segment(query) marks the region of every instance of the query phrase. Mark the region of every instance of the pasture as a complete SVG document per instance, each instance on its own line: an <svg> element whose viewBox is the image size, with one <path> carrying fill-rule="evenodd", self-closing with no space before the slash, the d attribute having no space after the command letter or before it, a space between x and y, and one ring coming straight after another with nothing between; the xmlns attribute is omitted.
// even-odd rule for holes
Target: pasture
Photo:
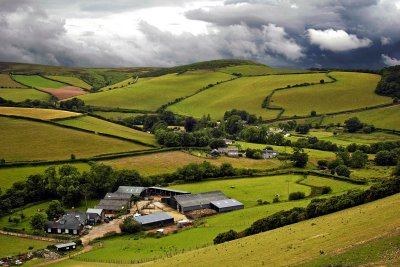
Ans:
<svg viewBox="0 0 400 267"><path fill-rule="evenodd" d="M396 105L394 106L386 107L377 109L362 111L354 113L343 114L331 116L325 116L322 121L322 125L336 124L340 123L342 126L344 123L344 121L352 117L357 117L364 123L371 124L378 128L393 130L397 130L400 131L400 119L399 121L400 113L400 105Z"/></svg>
<svg viewBox="0 0 400 267"><path fill-rule="evenodd" d="M38 108L29 108L7 107L0 107L0 115L12 115L31 118L35 118L44 120L48 120L64 118L65 118L83 115L80 113L73 112L61 110L46 109Z"/></svg>
<svg viewBox="0 0 400 267"><path fill-rule="evenodd" d="M233 76L224 73L205 71L194 71L181 74L169 74L134 84L123 88L85 95L80 97L86 104L99 107L108 107L154 111L163 105L175 100L175 99L193 94L198 90L210 84L231 79Z"/></svg>
<svg viewBox="0 0 400 267"><path fill-rule="evenodd" d="M0 254L0 258L17 255L31 251L31 250L34 251L45 248L49 245L53 244L52 243L44 241L27 239L14 236L2 235L1 233L0 238L0 248L1 246Z"/></svg>
<svg viewBox="0 0 400 267"><path fill-rule="evenodd" d="M136 79L136 77L131 77L127 79L117 83L101 88L100 91L106 91L111 90L118 89L129 86L146 81L153 79L155 77L145 77Z"/></svg>
<svg viewBox="0 0 400 267"><path fill-rule="evenodd" d="M57 121L57 123L64 125L72 126L78 128L114 135L129 139L134 140L140 141L148 144L155 145L157 144L154 135L117 124L113 123L93 117L87 116L80 117L68 119Z"/></svg>
<svg viewBox="0 0 400 267"><path fill-rule="evenodd" d="M13 89L6 88L8 89L0 89L0 97L5 98L3 99L10 100L16 102L21 102L28 99L34 100L49 101L50 99L50 95L46 93L33 89L19 89L11 88Z"/></svg>
<svg viewBox="0 0 400 267"><path fill-rule="evenodd" d="M272 93L274 89L289 85L300 84L305 82L316 83L323 79L328 79L324 74L301 74L299 75L277 75L253 77L244 77L225 83L215 86L187 99L168 107L168 110L180 114L200 118L204 115L210 114L214 120L223 118L225 111L235 108L241 110L245 110L251 114L255 114L265 119L272 119L276 118L280 111L278 110L269 110L261 107L265 98Z"/></svg>
<svg viewBox="0 0 400 267"><path fill-rule="evenodd" d="M279 160L256 160L245 158L231 158L227 157L213 158L198 157L186 152L178 151L174 151L170 152L154 153L151 154L122 158L104 161L101 162L117 169L133 169L139 171L139 173L146 176L162 174L175 172L180 167L193 163L199 164L205 161L207 161L214 165L220 165L223 163L230 163L233 167L238 168L263 169L269 169L281 166ZM156 163L156 167L154 167Z"/></svg>
<svg viewBox="0 0 400 267"><path fill-rule="evenodd" d="M51 160L69 159L72 153L78 158L82 158L89 157L101 154L141 150L146 149L146 147L129 142L79 131L56 126L45 123L37 122L21 119L15 119L0 117L0 123L3 127L0 127L0 155L7 161Z"/></svg>
<svg viewBox="0 0 400 267"><path fill-rule="evenodd" d="M41 174L48 168L52 166L59 167L63 165L41 165L39 166L14 167L6 167L0 168L0 187L3 191L9 188L16 182L25 181L28 176L35 174ZM90 169L89 165L85 163L70 163L67 165L71 165L77 168L81 171L85 171Z"/></svg>
<svg viewBox="0 0 400 267"><path fill-rule="evenodd" d="M13 75L13 78L20 83L24 85L29 86L35 88L62 88L68 85L65 84L60 82L50 80L38 75Z"/></svg>
<svg viewBox="0 0 400 267"><path fill-rule="evenodd" d="M233 74L241 74L244 76L271 75L276 74L304 73L307 73L311 71L307 70L302 70L277 68L273 68L265 65L239 65L235 66L232 66L219 69L219 71L226 73Z"/></svg>
<svg viewBox="0 0 400 267"><path fill-rule="evenodd" d="M336 83L322 84L305 87L294 88L278 91L272 96L271 104L285 109L283 116L288 117L294 116L309 115L311 111L315 111L319 114L323 114L333 112L352 110L369 106L373 106L392 102L392 98L376 95L374 91L380 79L380 76L372 74L344 72L333 72L329 73L338 80Z"/></svg>
<svg viewBox="0 0 400 267"><path fill-rule="evenodd" d="M75 77L67 76L52 76L48 75L50 76L45 76L53 80L56 80L69 85L79 87L84 89L89 90L93 87L92 86L81 79Z"/></svg>
<svg viewBox="0 0 400 267"><path fill-rule="evenodd" d="M9 74L0 74L0 88L25 88L27 87L16 82L11 78Z"/></svg>
<svg viewBox="0 0 400 267"><path fill-rule="evenodd" d="M243 266L243 261L246 261L246 266L292 266L331 256L343 252L377 237L394 232L400 223L400 219L397 208L400 204L400 194L360 206L280 228L241 239L214 246L210 246L202 249L189 252L169 258L143 265L162 266L205 266L211 262L216 266ZM322 256L320 251L324 252Z"/></svg>
<svg viewBox="0 0 400 267"><path fill-rule="evenodd" d="M133 117L145 115L144 113L135 113L117 112L98 111L95 111L94 114L101 116L107 119L116 120L122 120L129 117Z"/></svg>

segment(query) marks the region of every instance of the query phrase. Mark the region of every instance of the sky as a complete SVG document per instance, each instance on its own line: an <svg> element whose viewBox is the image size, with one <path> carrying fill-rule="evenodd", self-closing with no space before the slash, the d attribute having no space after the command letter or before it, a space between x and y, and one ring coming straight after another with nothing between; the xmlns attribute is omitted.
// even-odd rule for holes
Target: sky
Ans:
<svg viewBox="0 0 400 267"><path fill-rule="evenodd" d="M400 0L135 0L0 0L0 61L88 67L167 67L208 60L233 58L254 60L275 67L306 68L316 67L355 68L377 69L400 64Z"/></svg>

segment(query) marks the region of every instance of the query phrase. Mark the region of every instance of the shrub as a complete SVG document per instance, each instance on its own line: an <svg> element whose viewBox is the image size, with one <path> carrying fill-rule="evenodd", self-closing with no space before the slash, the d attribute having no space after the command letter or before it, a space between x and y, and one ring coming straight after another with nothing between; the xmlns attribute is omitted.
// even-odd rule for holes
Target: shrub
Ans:
<svg viewBox="0 0 400 267"><path fill-rule="evenodd" d="M350 170L344 165L341 165L337 166L335 170L337 174L337 175L347 177L351 176L350 175Z"/></svg>
<svg viewBox="0 0 400 267"><path fill-rule="evenodd" d="M392 166L396 165L397 159L397 155L394 153L390 151L384 150L385 151L380 151L376 154L375 161L376 164L382 166Z"/></svg>
<svg viewBox="0 0 400 267"><path fill-rule="evenodd" d="M293 192L289 194L289 200L295 200L304 199L306 197L304 192Z"/></svg>
<svg viewBox="0 0 400 267"><path fill-rule="evenodd" d="M328 193L332 192L332 188L328 186L323 186L321 190L321 194L330 194Z"/></svg>
<svg viewBox="0 0 400 267"><path fill-rule="evenodd" d="M233 240L237 239L238 238L238 234L237 232L233 230L229 230L228 232L218 234L213 240L214 244L218 244Z"/></svg>
<svg viewBox="0 0 400 267"><path fill-rule="evenodd" d="M273 203L277 203L280 202L280 199L278 195L276 195L273 199Z"/></svg>
<svg viewBox="0 0 400 267"><path fill-rule="evenodd" d="M130 234L136 233L141 231L142 228L140 224L132 219L133 218L126 218L120 226L121 232L125 233Z"/></svg>

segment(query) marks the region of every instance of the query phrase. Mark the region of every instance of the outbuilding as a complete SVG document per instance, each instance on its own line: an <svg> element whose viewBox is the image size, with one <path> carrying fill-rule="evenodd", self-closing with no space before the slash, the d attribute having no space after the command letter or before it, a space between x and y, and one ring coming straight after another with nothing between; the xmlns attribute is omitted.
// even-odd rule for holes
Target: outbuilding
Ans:
<svg viewBox="0 0 400 267"><path fill-rule="evenodd" d="M145 187L126 186L125 186L119 186L116 192L113 193L120 193L133 195L138 197L142 197L146 196L147 190L147 188Z"/></svg>
<svg viewBox="0 0 400 267"><path fill-rule="evenodd" d="M174 218L168 214L164 212L158 212L160 213L155 213L147 215L133 217L132 219L136 221L142 225L144 227L149 227L158 226L156 227L170 225L174 223Z"/></svg>
<svg viewBox="0 0 400 267"><path fill-rule="evenodd" d="M90 224L94 225L95 224L102 221L104 219L105 215L105 211L102 209L88 208L86 212L87 216L87 223Z"/></svg>
<svg viewBox="0 0 400 267"><path fill-rule="evenodd" d="M68 251L76 249L76 243L74 242L69 242L71 243L56 244L55 246L58 252L59 251Z"/></svg>
<svg viewBox="0 0 400 267"><path fill-rule="evenodd" d="M209 191L211 192L206 192L194 194L178 195L174 197L176 208L178 211L183 213L186 212L194 210L208 209L211 208L211 202L214 201L220 200L229 199L223 192L219 191Z"/></svg>
<svg viewBox="0 0 400 267"><path fill-rule="evenodd" d="M244 205L240 202L234 199L223 199L225 200L221 200L213 201L211 203L211 208L215 209L218 213L225 212L242 209L244 208Z"/></svg>

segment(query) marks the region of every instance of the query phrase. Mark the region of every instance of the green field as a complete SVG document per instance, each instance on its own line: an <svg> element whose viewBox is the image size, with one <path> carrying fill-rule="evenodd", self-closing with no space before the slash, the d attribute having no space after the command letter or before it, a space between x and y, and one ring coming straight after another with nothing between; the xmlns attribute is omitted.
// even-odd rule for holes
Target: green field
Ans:
<svg viewBox="0 0 400 267"><path fill-rule="evenodd" d="M330 74L338 80L334 83L304 87L294 88L279 91L274 94L271 101L271 105L281 107L285 109L283 116L291 116L310 115L310 111L315 111L320 114L349 110L382 104L390 103L392 99L388 97L379 96L374 93L376 86L380 79L380 76L371 74L344 72L333 72Z"/></svg>
<svg viewBox="0 0 400 267"><path fill-rule="evenodd" d="M278 74L302 73L307 73L311 71L305 70L289 69L273 68L268 66L262 65L236 65L238 66L233 66L219 69L219 71L232 74L235 73L239 73L245 76L265 75Z"/></svg>
<svg viewBox="0 0 400 267"><path fill-rule="evenodd" d="M327 186L331 187L333 193L342 193L347 191L350 190L358 188L359 189L366 189L370 186L364 185L358 185L346 182L336 180L328 178L323 178L309 175L305 180L301 181L301 183L299 184L306 185L307 185L319 187Z"/></svg>
<svg viewBox="0 0 400 267"><path fill-rule="evenodd" d="M16 82L11 78L9 74L0 74L0 88L26 88L25 86L20 84Z"/></svg>
<svg viewBox="0 0 400 267"><path fill-rule="evenodd" d="M165 104L178 98L190 95L207 85L222 81L229 80L233 76L217 72L203 71L194 71L181 74L170 74L155 78L129 86L123 88L81 96L79 98L85 101L86 104L101 107L110 107L143 110L155 110Z"/></svg>
<svg viewBox="0 0 400 267"><path fill-rule="evenodd" d="M117 112L113 112L99 111L95 111L94 114L101 116L108 119L117 120L123 120L124 118L140 116L145 115L144 113L135 113Z"/></svg>
<svg viewBox="0 0 400 267"><path fill-rule="evenodd" d="M45 76L53 80L59 81L63 83L70 84L70 85L80 87L80 88L88 90L92 88L92 86L84 81L80 79L75 77L61 76L52 76L48 75L50 76Z"/></svg>
<svg viewBox="0 0 400 267"><path fill-rule="evenodd" d="M44 172L48 168L52 166L63 166L61 165L46 165L42 166L38 166L16 167L6 167L0 168L0 187L3 191L11 187L13 183L23 181L25 181L29 175L40 174ZM85 163L72 163L71 165L77 168L81 171L86 171L90 169L89 165Z"/></svg>
<svg viewBox="0 0 400 267"><path fill-rule="evenodd" d="M328 79L324 74L301 74L299 75L277 75L253 77L243 77L236 80L215 86L196 95L171 106L167 109L176 113L200 118L204 115L210 114L213 119L221 119L226 111L235 108L241 110L245 110L251 114L255 114L265 119L271 119L276 118L279 112L278 110L268 110L261 107L264 100L274 89L287 86L306 82L313 83L319 82L322 79Z"/></svg>
<svg viewBox="0 0 400 267"><path fill-rule="evenodd" d="M281 163L277 160L256 160L245 158L236 158L222 157L214 159L215 158L206 158L192 155L186 152L176 151L171 152L155 153L150 154L103 161L104 164L109 165L117 169L135 169L141 174L147 176L175 172L178 168L188 164L195 163L199 164L205 161L207 161L214 165L220 165L223 163L230 163L233 167L238 168L263 169L269 169L279 167Z"/></svg>
<svg viewBox="0 0 400 267"><path fill-rule="evenodd" d="M67 86L67 85L63 83L50 80L38 75L13 75L13 78L17 81L25 85L35 88L62 88Z"/></svg>
<svg viewBox="0 0 400 267"><path fill-rule="evenodd" d="M46 93L33 89L18 89L12 88L14 89L0 89L0 97L5 98L3 99L10 100L16 102L21 102L27 99L36 100L46 101L46 102L50 100L50 95Z"/></svg>
<svg viewBox="0 0 400 267"><path fill-rule="evenodd" d="M98 132L109 134L126 138L143 142L148 144L155 145L157 144L154 135L117 124L113 123L93 117L88 116L80 117L69 119L57 121L58 124L66 125L93 131Z"/></svg>
<svg viewBox="0 0 400 267"><path fill-rule="evenodd" d="M332 123L336 124L339 123L342 125L344 124L344 121L352 117L357 117L364 123L371 124L378 128L393 130L400 130L400 119L399 121L400 113L400 105L395 105L397 106L393 106L376 109L353 113L344 114L332 116L325 116L322 121L322 125L328 125Z"/></svg>
<svg viewBox="0 0 400 267"><path fill-rule="evenodd" d="M140 83L153 79L153 77L148 77L140 78L136 79L136 77L132 77L130 78L129 78L120 82L101 88L100 91L106 91L111 90L118 89Z"/></svg>
<svg viewBox="0 0 400 267"><path fill-rule="evenodd" d="M129 142L116 139L64 128L44 123L20 119L3 118L0 118L0 137L0 153L1 157L8 161L39 160L48 160L69 159L72 153L78 158L88 157L103 154L146 149L146 147Z"/></svg>
<svg viewBox="0 0 400 267"><path fill-rule="evenodd" d="M6 257L8 256L12 256L28 252L31 250L34 251L45 248L49 245L53 244L52 243L44 241L27 239L16 237L17 236L0 235L0 258Z"/></svg>
<svg viewBox="0 0 400 267"><path fill-rule="evenodd" d="M38 108L29 108L7 107L0 107L0 114L7 115L12 115L24 117L41 119L45 120L49 120L62 118L66 118L76 116L80 116L81 114L80 113L72 112L61 110L46 109Z"/></svg>
<svg viewBox="0 0 400 267"><path fill-rule="evenodd" d="M384 179L390 178L392 175L394 168L393 166L377 166L373 163L372 162L368 163L366 167L362 169L352 169L351 172L351 177L354 178L359 179L359 178L379 180Z"/></svg>

